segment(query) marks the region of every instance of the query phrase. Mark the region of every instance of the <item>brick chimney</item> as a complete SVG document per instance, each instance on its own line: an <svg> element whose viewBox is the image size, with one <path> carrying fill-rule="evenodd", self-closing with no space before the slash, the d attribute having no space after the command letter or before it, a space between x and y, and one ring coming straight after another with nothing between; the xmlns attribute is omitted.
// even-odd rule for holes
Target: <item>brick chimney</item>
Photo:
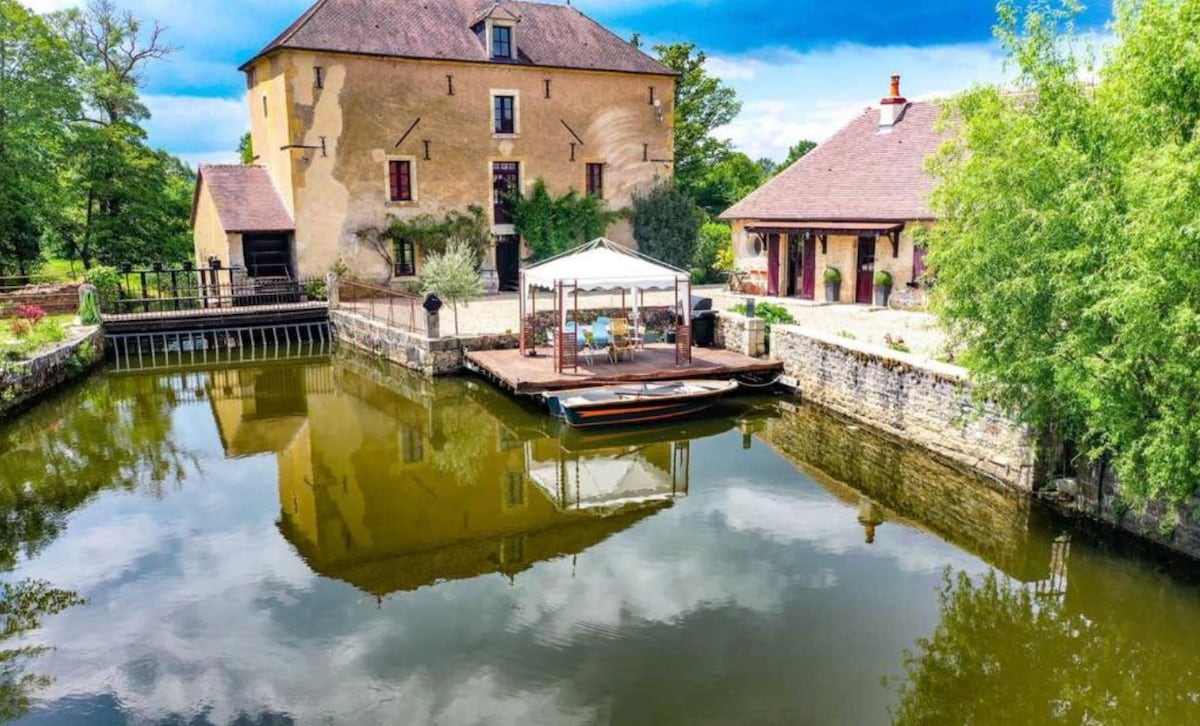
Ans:
<svg viewBox="0 0 1200 726"><path fill-rule="evenodd" d="M900 85L901 77L894 74L891 78L890 95L882 99L880 103L880 113L879 126L881 130L890 130L901 118L908 102L901 94Z"/></svg>

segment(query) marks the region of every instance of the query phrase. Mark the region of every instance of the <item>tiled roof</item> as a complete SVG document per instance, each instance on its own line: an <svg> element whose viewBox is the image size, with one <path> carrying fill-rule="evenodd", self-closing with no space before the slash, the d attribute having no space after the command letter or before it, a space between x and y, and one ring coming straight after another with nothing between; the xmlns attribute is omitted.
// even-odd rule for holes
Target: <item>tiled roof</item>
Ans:
<svg viewBox="0 0 1200 726"><path fill-rule="evenodd" d="M198 171L197 194L201 183L207 186L215 202L222 227L227 233L254 232L277 232L294 230L294 222L265 168L260 166L222 165L202 165Z"/></svg>
<svg viewBox="0 0 1200 726"><path fill-rule="evenodd" d="M572 7L562 4L483 0L320 0L254 58L278 49L289 48L411 58L490 62L483 38L473 28L481 17L511 15L519 18L515 34L519 58L513 64L673 75L673 72Z"/></svg>
<svg viewBox="0 0 1200 726"><path fill-rule="evenodd" d="M868 109L829 139L743 200L722 214L724 219L863 221L903 221L935 218L928 201L934 182L925 171L925 161L947 137L934 130L940 107L930 103L911 103L889 133L880 133L878 108Z"/></svg>

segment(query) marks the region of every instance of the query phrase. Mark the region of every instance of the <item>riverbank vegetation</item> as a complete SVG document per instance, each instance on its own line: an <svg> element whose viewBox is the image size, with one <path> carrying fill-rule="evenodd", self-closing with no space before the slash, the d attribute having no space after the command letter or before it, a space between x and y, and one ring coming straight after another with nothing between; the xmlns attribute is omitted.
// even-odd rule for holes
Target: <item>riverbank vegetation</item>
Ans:
<svg viewBox="0 0 1200 726"><path fill-rule="evenodd" d="M173 54L159 25L148 26L107 0L95 0L85 8L74 8L40 16L15 0L0 0L0 209L0 275L36 273L49 256L76 261L85 269L100 261L107 264L181 261L191 253L190 212L194 174L180 160L149 145L144 125L151 115L139 95L148 66Z"/></svg>
<svg viewBox="0 0 1200 726"><path fill-rule="evenodd" d="M1075 3L1036 2L1022 11L1010 2L1001 3L998 35L1018 76L1018 91L983 85L960 95L947 105L947 124L956 136L931 163L940 182L933 203L943 221L933 231L930 259L938 275L933 304L954 338L966 346L962 357L983 391L1021 414L1027 422L1079 444L1090 462L1112 462L1122 483L1122 495L1138 502L1157 497L1179 502L1200 489L1200 377L1200 267L1195 252L1200 241L1200 50L1200 3L1196 0L1121 0L1116 3L1115 41L1102 55L1090 53L1070 25Z"/></svg>

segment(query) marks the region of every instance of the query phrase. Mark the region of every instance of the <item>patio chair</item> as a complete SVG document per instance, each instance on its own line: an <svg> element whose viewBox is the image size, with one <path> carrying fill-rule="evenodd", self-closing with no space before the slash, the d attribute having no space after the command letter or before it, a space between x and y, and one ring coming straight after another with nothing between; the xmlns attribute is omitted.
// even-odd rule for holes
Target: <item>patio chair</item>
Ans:
<svg viewBox="0 0 1200 726"><path fill-rule="evenodd" d="M623 318L616 318L611 321L611 356L614 362L620 362L622 355L628 355L630 361L634 359L636 348L636 342L628 321Z"/></svg>
<svg viewBox="0 0 1200 726"><path fill-rule="evenodd" d="M611 320L607 317L598 317L592 327L593 337L596 346L603 348L608 346L611 342L610 335L610 326Z"/></svg>

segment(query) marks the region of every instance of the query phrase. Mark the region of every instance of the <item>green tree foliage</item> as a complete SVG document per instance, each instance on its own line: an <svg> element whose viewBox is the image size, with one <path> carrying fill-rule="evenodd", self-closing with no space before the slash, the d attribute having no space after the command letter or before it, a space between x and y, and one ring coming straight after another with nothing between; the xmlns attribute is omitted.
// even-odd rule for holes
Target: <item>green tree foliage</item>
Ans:
<svg viewBox="0 0 1200 726"><path fill-rule="evenodd" d="M694 187L693 193L697 203L710 217L716 217L755 190L767 180L768 176L760 164L742 152L731 152L709 169Z"/></svg>
<svg viewBox="0 0 1200 726"><path fill-rule="evenodd" d="M1007 94L994 87L978 87L954 99L946 116L958 136L931 163L941 181L933 202L943 220L931 234L931 263L936 270L935 307L953 337L966 345L963 361L971 368L982 392L1020 412L1035 427L1051 427L1082 444L1093 459L1113 461L1130 499L1162 497L1178 501L1200 486L1200 378L1193 373L1200 365L1200 271L1195 252L1200 242L1200 65L1200 0L1123 0L1117 3L1116 43L1094 87L1078 81L1088 66L1071 51L1077 46L1066 12L1040 2L1023 12L1004 2L998 34L1018 72L1022 94Z"/></svg>
<svg viewBox="0 0 1200 726"><path fill-rule="evenodd" d="M14 0L0 0L0 211L0 274L31 273L40 260L43 231L48 222L58 189L57 168L66 139L65 121L79 114L80 98L73 85L75 63L66 45L43 20Z"/></svg>
<svg viewBox="0 0 1200 726"><path fill-rule="evenodd" d="M634 197L632 215L634 236L642 252L681 269L689 269L695 260L699 234L703 219L703 213L689 195L673 184L661 184L646 194Z"/></svg>
<svg viewBox="0 0 1200 726"><path fill-rule="evenodd" d="M805 156L817 147L817 143L810 140L801 140L790 147L787 157L784 160L773 172L777 173L786 169L801 158Z"/></svg>
<svg viewBox="0 0 1200 726"><path fill-rule="evenodd" d="M713 136L716 130L734 120L742 108L734 90L706 71L706 54L690 43L654 46L661 63L679 73L676 84L674 129L675 135L675 181L685 192L690 193L699 184L710 168L730 153L730 141Z"/></svg>
<svg viewBox="0 0 1200 726"><path fill-rule="evenodd" d="M242 165L253 165L255 161L255 152L253 146L253 141L250 132L246 132L239 140L238 149L239 158Z"/></svg>
<svg viewBox="0 0 1200 726"><path fill-rule="evenodd" d="M419 274L422 294L436 293L443 300L451 303L454 311L455 325L455 334L458 335L458 305L484 294L484 287L479 275L480 260L475 250L471 246L459 241L451 243L444 252L427 256Z"/></svg>
<svg viewBox="0 0 1200 726"><path fill-rule="evenodd" d="M904 661L904 676L896 681L900 697L892 722L901 726L928 724L1140 724L1195 723L1200 716L1200 706L1195 699L1195 682L1200 673L1192 643L1155 641L1144 636L1154 631L1114 622L1105 624L1077 611L1057 596L1038 598L1028 590L1000 579L993 571L976 584L965 573L954 576L947 572L940 595L941 619L933 635L917 642L917 652L907 652ZM1109 620L1117 620L1119 611L1095 609Z"/></svg>
<svg viewBox="0 0 1200 726"><path fill-rule="evenodd" d="M539 261L549 258L604 235L611 224L621 218L622 213L609 210L601 198L590 195L582 195L573 189L556 198L550 193L544 180L539 178L528 196L515 197L512 215L515 229L531 251L530 261Z"/></svg>
<svg viewBox="0 0 1200 726"><path fill-rule="evenodd" d="M706 222L700 228L695 258L692 268L693 281L702 284L722 281L722 274L730 270L733 257L731 228L727 223L715 222Z"/></svg>

